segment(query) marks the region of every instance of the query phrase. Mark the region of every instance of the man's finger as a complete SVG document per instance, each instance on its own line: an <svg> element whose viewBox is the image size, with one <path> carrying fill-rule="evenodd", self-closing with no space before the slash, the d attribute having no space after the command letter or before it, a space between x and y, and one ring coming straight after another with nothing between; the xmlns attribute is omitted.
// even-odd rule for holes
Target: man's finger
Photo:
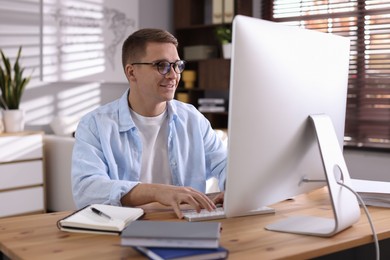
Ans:
<svg viewBox="0 0 390 260"><path fill-rule="evenodd" d="M178 203L174 203L172 206L173 209L179 219L182 219L183 217L183 215L180 209L180 207Z"/></svg>

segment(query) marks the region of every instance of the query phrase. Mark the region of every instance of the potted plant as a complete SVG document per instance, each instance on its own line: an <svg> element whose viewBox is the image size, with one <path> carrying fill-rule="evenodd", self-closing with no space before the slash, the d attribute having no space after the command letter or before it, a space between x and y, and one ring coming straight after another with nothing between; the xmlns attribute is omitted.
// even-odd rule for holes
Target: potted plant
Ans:
<svg viewBox="0 0 390 260"><path fill-rule="evenodd" d="M20 45L14 65L12 66L10 61L8 57L7 58L1 49L0 52L3 65L0 64L0 88L1 92L0 101L0 105L3 109L3 116L5 128L5 132L18 132L24 130L24 111L19 109L20 101L26 86L29 82L31 77L23 77L24 68L20 66L19 61L21 54L22 48Z"/></svg>
<svg viewBox="0 0 390 260"><path fill-rule="evenodd" d="M215 32L218 40L222 46L223 57L226 59L232 58L231 57L231 50L232 34L232 30L227 26L220 26L216 28Z"/></svg>

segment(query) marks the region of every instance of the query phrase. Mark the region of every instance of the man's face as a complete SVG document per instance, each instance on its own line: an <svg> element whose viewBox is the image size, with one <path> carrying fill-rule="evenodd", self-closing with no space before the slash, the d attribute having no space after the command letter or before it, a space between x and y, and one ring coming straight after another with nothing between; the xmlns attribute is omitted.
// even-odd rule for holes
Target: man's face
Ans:
<svg viewBox="0 0 390 260"><path fill-rule="evenodd" d="M138 98L140 98L147 104L156 104L174 99L174 94L180 79L180 74L176 74L172 66L170 72L163 76L158 70L156 66L148 65L132 65L135 83L133 88L131 84L131 92L136 90ZM137 62L144 63L149 63L161 61L167 61L171 63L180 59L176 48L172 43L148 43L146 49L146 55Z"/></svg>

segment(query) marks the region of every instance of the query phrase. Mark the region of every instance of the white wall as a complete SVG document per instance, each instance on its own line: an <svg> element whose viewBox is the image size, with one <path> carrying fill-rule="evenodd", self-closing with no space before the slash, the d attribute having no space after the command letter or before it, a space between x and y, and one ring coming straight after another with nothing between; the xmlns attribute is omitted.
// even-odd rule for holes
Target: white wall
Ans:
<svg viewBox="0 0 390 260"><path fill-rule="evenodd" d="M390 152L382 152L366 151L356 150L344 149L344 156L350 175L352 178L372 180L383 181L390 181ZM261 16L261 0L253 0L253 4L254 8L253 16L260 18Z"/></svg>
<svg viewBox="0 0 390 260"><path fill-rule="evenodd" d="M66 108L73 109L77 112L74 108L76 104L72 105L70 101L73 96L79 96L85 93L94 92L94 100L97 104L87 104L84 108L88 109L98 104L104 104L117 98L128 88L128 84L115 84L109 83L86 85L86 83L69 82L65 83L52 83L40 87L27 89L22 101L35 108L30 112L30 117L35 118L41 118L41 120L33 119L41 122L28 127L35 129L43 129L49 132L51 131L48 125L53 117L58 114L64 112ZM390 181L390 153L385 153L368 151L344 150L345 158L350 174L354 178L371 179L375 180ZM139 28L152 27L161 28L173 32L173 26L172 22L173 8L172 0L143 0L139 2ZM258 0L254 0L255 6L259 8ZM45 103L51 104L45 107Z"/></svg>
<svg viewBox="0 0 390 260"><path fill-rule="evenodd" d="M108 78L106 83L94 82L82 82L72 81L40 84L35 86L28 86L23 96L21 107L26 108L27 118L27 124L26 129L35 130L42 130L48 133L53 133L49 125L53 118L58 115L63 116L69 115L80 116L100 105L107 103L121 96L125 90L129 87L127 83L110 83ZM165 29L171 32L173 31L173 20L172 16L173 10L173 5L172 0L143 0L139 2L139 28L151 27Z"/></svg>
<svg viewBox="0 0 390 260"><path fill-rule="evenodd" d="M345 159L351 178L374 180L381 181L390 181L390 152L361 151L347 149L349 150L344 150L344 155Z"/></svg>
<svg viewBox="0 0 390 260"><path fill-rule="evenodd" d="M173 33L173 0L140 0L139 3L140 7L139 14L140 23L140 28L146 28L150 27L155 28L165 29Z"/></svg>

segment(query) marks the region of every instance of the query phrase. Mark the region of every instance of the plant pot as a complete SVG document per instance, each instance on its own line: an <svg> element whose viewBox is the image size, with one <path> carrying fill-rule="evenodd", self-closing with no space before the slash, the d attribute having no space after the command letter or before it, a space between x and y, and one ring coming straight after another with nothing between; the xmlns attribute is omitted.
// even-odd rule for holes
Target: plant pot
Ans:
<svg viewBox="0 0 390 260"><path fill-rule="evenodd" d="M12 109L10 110L3 110L3 119L5 130L5 132L11 133L12 132L20 132L24 130L25 122L25 115L24 110L16 109Z"/></svg>
<svg viewBox="0 0 390 260"><path fill-rule="evenodd" d="M222 45L223 57L225 59L230 59L231 57L231 52L232 44L230 43L226 44L224 44Z"/></svg>

